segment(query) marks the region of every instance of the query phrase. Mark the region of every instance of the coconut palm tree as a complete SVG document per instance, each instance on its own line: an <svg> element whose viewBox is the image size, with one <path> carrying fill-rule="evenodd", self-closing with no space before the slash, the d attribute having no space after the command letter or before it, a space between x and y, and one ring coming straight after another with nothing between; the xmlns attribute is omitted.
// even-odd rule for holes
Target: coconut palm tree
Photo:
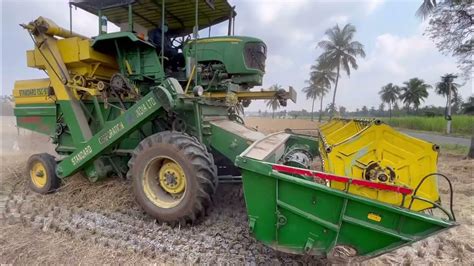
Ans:
<svg viewBox="0 0 474 266"><path fill-rule="evenodd" d="M416 16L420 17L420 18L424 19L429 16L434 9L437 5L437 1L435 0L423 0L422 4L420 6L416 12Z"/></svg>
<svg viewBox="0 0 474 266"><path fill-rule="evenodd" d="M275 111L281 107L280 101L278 97L276 95L273 98L266 101L266 106L272 109L272 119L274 119L274 115ZM268 89L271 91L278 91L283 89L281 85L275 84Z"/></svg>
<svg viewBox="0 0 474 266"><path fill-rule="evenodd" d="M312 79L304 81L309 85L306 88L305 86L302 90L304 94L305 92L306 98L307 99L311 99L312 101L311 117L311 121L314 121L314 105L315 101L318 96L318 88L317 86Z"/></svg>
<svg viewBox="0 0 474 266"><path fill-rule="evenodd" d="M408 112L411 105L413 105L415 111L418 110L419 105L423 102L425 98L427 98L429 94L427 90L432 87L427 84L421 79L413 78L408 81L404 82L404 86L401 89L400 99L405 103Z"/></svg>
<svg viewBox="0 0 474 266"><path fill-rule="evenodd" d="M437 6L438 5L444 3L448 5L461 3L464 0L443 0L445 1L439 0L423 0L422 3L416 12L416 16L421 17L419 18L425 19L430 15Z"/></svg>
<svg viewBox="0 0 474 266"><path fill-rule="evenodd" d="M458 97L458 89L460 86L459 84L455 83L451 83L452 102L450 103L448 103L449 85L449 83L444 81L440 82L438 82L435 87L435 92L439 95L446 97L446 107L449 104L455 103Z"/></svg>
<svg viewBox="0 0 474 266"><path fill-rule="evenodd" d="M317 93L319 98L320 98L320 108L319 113L318 122L321 122L322 121L323 109L323 99L326 94L330 91L330 87L321 87L321 86L316 89L318 89Z"/></svg>
<svg viewBox="0 0 474 266"><path fill-rule="evenodd" d="M332 70L328 68L325 68L323 64L318 60L317 63L311 67L311 80L316 84L317 94L320 99L320 108L318 121L321 122L322 118L323 100L324 96L328 93L331 87L331 84L335 82L336 78L336 73Z"/></svg>
<svg viewBox="0 0 474 266"><path fill-rule="evenodd" d="M346 24L342 29L337 25L329 29L325 33L328 39L319 42L317 45L325 51L320 55L319 60L324 66L324 68L332 69L336 69L336 76L332 102L332 106L335 106L335 101L337 89L341 68L345 71L348 76L350 75L351 68L356 70L358 67L356 60L357 56L365 57L364 46L359 42L353 40L356 29L352 24ZM331 112L331 118L332 116L334 112Z"/></svg>
<svg viewBox="0 0 474 266"><path fill-rule="evenodd" d="M379 94L381 98L382 102L387 103L389 107L389 116L391 120L392 114L392 104L396 102L399 97L400 93L400 89L398 86L391 84L393 83L388 83L388 84L382 87L379 93Z"/></svg>

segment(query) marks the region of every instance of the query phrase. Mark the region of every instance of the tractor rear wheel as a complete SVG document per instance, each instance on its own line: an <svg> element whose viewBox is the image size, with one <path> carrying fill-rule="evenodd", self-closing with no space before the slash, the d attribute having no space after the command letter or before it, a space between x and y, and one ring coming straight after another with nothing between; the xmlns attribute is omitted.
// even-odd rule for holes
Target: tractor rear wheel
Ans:
<svg viewBox="0 0 474 266"><path fill-rule="evenodd" d="M59 187L60 181L55 172L56 167L56 163L55 159L52 155L45 153L32 155L28 160L27 167L29 178L29 185L32 190L36 192L41 194L45 194L53 192Z"/></svg>
<svg viewBox="0 0 474 266"><path fill-rule="evenodd" d="M132 179L133 191L137 201L147 213L162 222L179 223L193 222L205 214L206 210L211 204L211 197L215 191L217 184L217 172L212 155L208 152L205 146L200 143L194 138L182 133L166 131L148 137L140 142L134 151L128 164L129 166L128 178Z"/></svg>

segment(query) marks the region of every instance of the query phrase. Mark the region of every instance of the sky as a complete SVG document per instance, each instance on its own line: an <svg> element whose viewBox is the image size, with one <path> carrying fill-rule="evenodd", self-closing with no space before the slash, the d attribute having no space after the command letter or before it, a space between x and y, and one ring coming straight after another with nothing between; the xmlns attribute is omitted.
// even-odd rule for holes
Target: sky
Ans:
<svg viewBox="0 0 474 266"><path fill-rule="evenodd" d="M363 43L367 57L358 59L359 69L351 71L350 78L343 73L338 87L336 105L343 106L352 111L365 105L378 107L381 101L378 93L381 87L388 83L401 85L410 78L417 77L434 86L445 73L457 73L456 59L439 53L432 40L422 35L427 24L414 15L422 0L348 0L342 1L318 0L229 0L231 4L236 6L237 13L235 31L236 35L259 37L267 44L267 54L266 71L262 88L267 88L274 84L279 84L286 88L293 86L298 93L297 103L288 103L287 110L311 110L311 101L306 99L301 91L305 85L304 81L308 79L310 67L322 52L317 46L318 42L323 39L325 30L337 24L341 26L351 22L356 28L355 40ZM40 16L48 17L67 29L69 25L69 10L67 0L0 0L2 30L0 39L2 68L1 73L2 86L1 94L10 95L15 80L46 77L44 72L26 67L26 50L32 49L33 45L29 35L17 24L30 22ZM73 30L87 36L95 36L97 32L97 17L81 10L73 10ZM431 89L430 95L423 105L445 105L445 100ZM465 82L458 80L463 85L460 90L463 99L473 95L472 80ZM212 36L225 35L227 31L227 23L212 28ZM265 102L255 101L245 110L250 111L265 110ZM324 100L325 106L331 101L328 95ZM203 31L200 36L207 37L207 31ZM109 27L111 31L117 28Z"/></svg>

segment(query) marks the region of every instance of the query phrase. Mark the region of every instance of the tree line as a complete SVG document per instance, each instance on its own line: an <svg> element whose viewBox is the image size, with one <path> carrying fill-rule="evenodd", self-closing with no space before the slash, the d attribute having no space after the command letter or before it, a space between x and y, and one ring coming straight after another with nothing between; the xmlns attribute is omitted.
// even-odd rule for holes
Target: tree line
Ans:
<svg viewBox="0 0 474 266"><path fill-rule="evenodd" d="M392 105L390 109L387 103L382 102L377 106L367 106L365 105L360 108L350 111L344 106L337 106L335 113L338 117L348 118L355 117L396 117L409 115L430 117L439 116L445 116L445 106L438 106L430 105L421 107L416 110L412 109L408 111L406 106L402 105L400 101L396 100ZM272 112L268 112L267 110L247 113L247 115L253 116L268 117L291 118L308 118L312 116L311 110L301 109L303 110L294 110L290 111L284 110ZM452 108L453 114L462 115L460 114L474 115L474 97L472 96L463 101L459 96L457 102L452 104ZM329 117L331 109L329 103L320 111L314 112L314 115L326 118Z"/></svg>
<svg viewBox="0 0 474 266"><path fill-rule="evenodd" d="M319 122L324 114L323 107L323 99L334 87L331 103L326 107L329 117L333 117L336 112L346 109L341 106L337 109L336 102L336 97L340 76L345 73L349 78L352 70L358 70L357 57L365 58L364 46L355 39L356 28L350 23L341 28L337 25L325 31L325 38L316 45L324 51L311 67L309 79L304 82L308 85L302 90L306 97L312 101L311 110L311 119L314 119L314 111L316 100L319 100ZM458 61L458 66L465 80L470 79L472 67L472 47L474 42L472 38L472 0L423 0L416 14L423 19L430 18L428 27L425 33L434 41L437 47L442 53L454 56ZM400 86L389 83L383 87L379 93L383 105L387 103L390 117L399 100L408 114L419 114L419 107L429 95L428 89L433 87L419 78L412 78ZM472 109L472 97L466 100L467 108L460 108L462 100L458 92L459 84L454 83L451 88L453 95L451 102L447 101L446 106L451 105L458 111ZM449 91L449 85L443 81L435 85L435 92L440 95L447 96ZM276 98L267 101L267 107L271 108L273 118L276 110L280 108L279 102ZM269 90L279 90L282 86L274 85ZM437 109L431 106L423 109Z"/></svg>

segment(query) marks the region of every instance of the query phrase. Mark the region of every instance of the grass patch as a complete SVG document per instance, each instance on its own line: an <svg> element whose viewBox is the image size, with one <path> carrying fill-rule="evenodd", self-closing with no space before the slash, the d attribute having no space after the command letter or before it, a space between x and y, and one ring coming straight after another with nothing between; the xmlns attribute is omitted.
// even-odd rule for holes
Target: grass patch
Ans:
<svg viewBox="0 0 474 266"><path fill-rule="evenodd" d="M383 118L382 120L386 123L394 127L425 131L429 131L436 132L444 134L446 130L446 125L447 121L442 117L409 116L401 117ZM452 133L455 134L467 136L471 135L473 133L474 123L474 116L464 115L457 115L452 117Z"/></svg>
<svg viewBox="0 0 474 266"><path fill-rule="evenodd" d="M443 153L448 153L458 155L467 155L469 151L469 147L463 145L453 144L441 144L440 147L440 151Z"/></svg>

